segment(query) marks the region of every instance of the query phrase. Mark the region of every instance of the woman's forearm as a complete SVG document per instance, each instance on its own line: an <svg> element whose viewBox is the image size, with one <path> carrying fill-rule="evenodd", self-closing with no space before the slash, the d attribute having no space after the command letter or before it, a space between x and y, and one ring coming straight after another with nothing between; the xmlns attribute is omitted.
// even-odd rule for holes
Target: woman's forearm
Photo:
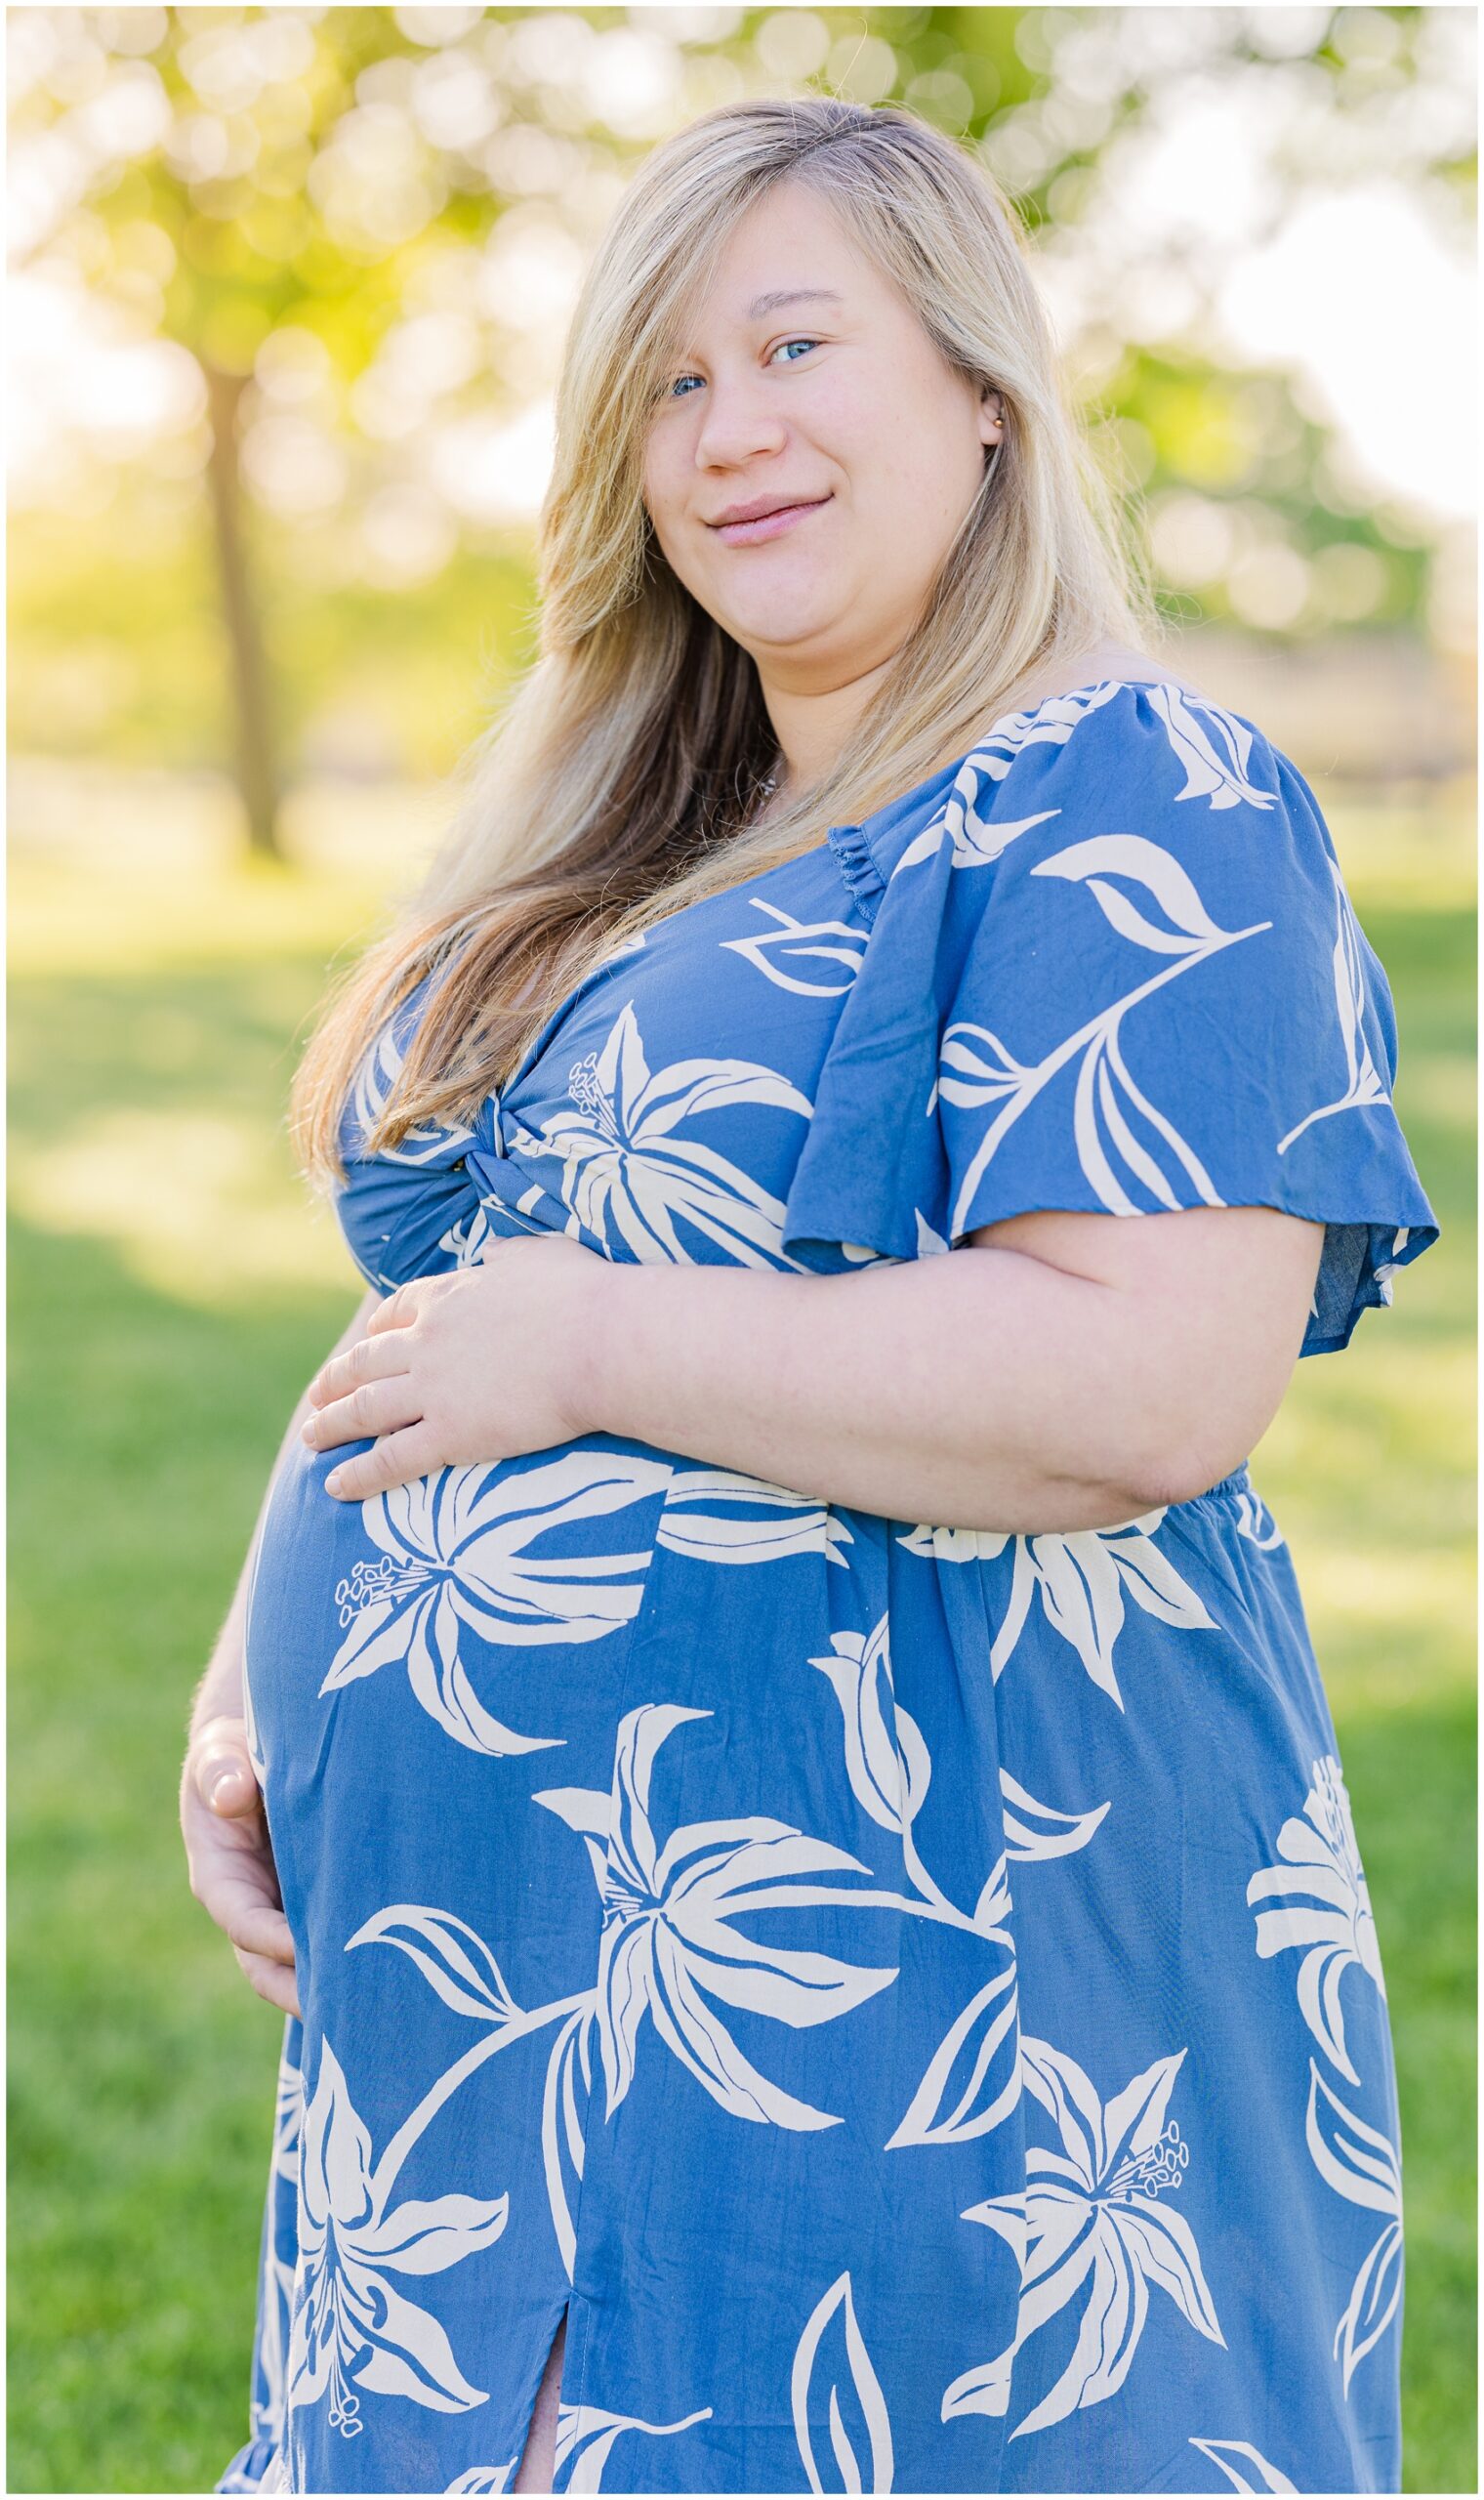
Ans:
<svg viewBox="0 0 1484 2500"><path fill-rule="evenodd" d="M701 1267L623 1268L605 1277L584 1400L597 1426L884 1516L1020 1532L1110 1525L1165 1499L1183 1447L1176 1377L1183 1351L1173 1330L1161 1346L1145 1306L1122 1290L1009 1250L968 1247L948 1255L824 1277Z"/></svg>
<svg viewBox="0 0 1484 2500"><path fill-rule="evenodd" d="M696 1266L614 1267L588 1284L584 1392L593 1424L837 1503L892 1518L1018 1533L1070 1532L1109 1525L1196 1496L1246 1460L1275 1416L1306 1334L1325 1239L1324 1224L1259 1203L1177 1209L1124 1218L1065 1210L1023 1211L984 1226L957 1251L818 1276Z"/></svg>

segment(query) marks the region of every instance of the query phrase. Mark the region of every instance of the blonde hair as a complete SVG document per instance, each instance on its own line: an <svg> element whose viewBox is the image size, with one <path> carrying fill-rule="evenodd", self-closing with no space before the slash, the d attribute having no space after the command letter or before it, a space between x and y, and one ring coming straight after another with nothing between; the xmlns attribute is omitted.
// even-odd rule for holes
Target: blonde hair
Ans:
<svg viewBox="0 0 1484 2500"><path fill-rule="evenodd" d="M391 927L336 983L294 1079L290 1124L304 1167L324 1188L342 1173L336 1137L342 1104L374 1033L427 973L440 971L393 1089L364 1145L377 1151L428 1121L462 1124L507 1077L553 1010L603 956L657 918L817 847L829 825L856 822L970 749L1021 681L1108 641L1156 643L1162 629L1127 521L1064 398L1053 340L1012 208L981 161L909 111L815 96L749 101L706 113L657 146L631 184L591 266L575 311L557 389L556 465L539 519L539 654L460 767L457 809L436 858ZM911 303L949 366L1002 396L1005 435L922 613L833 770L758 827L744 822L750 798L778 756L754 661L680 584L660 552L641 495L644 435L683 313L746 211L781 180L806 184Z"/></svg>

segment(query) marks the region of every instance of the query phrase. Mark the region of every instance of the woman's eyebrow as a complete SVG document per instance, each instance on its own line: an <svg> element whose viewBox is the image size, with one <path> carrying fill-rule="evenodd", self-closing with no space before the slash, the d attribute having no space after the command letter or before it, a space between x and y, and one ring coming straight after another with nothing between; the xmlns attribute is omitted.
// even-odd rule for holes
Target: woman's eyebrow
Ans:
<svg viewBox="0 0 1484 2500"><path fill-rule="evenodd" d="M746 319L756 320L785 306L805 301L827 301L837 304L844 303L844 297L835 290L811 288L793 290L775 290L759 295L747 309Z"/></svg>

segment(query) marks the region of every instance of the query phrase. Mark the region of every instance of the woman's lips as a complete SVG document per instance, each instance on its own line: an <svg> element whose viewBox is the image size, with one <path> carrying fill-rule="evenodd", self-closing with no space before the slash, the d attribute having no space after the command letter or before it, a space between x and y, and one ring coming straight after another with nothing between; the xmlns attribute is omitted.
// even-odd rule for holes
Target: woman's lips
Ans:
<svg viewBox="0 0 1484 2500"><path fill-rule="evenodd" d="M820 509L832 498L825 497L814 501L790 505L753 521L729 523L719 527L716 534L727 545L746 545L777 536L791 528L810 513Z"/></svg>

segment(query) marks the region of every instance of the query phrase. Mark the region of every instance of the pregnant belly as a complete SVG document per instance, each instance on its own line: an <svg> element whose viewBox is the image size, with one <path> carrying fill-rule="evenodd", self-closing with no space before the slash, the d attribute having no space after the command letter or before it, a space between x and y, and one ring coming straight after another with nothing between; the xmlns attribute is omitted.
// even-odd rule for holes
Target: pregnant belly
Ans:
<svg viewBox="0 0 1484 2500"><path fill-rule="evenodd" d="M557 1651L581 1654L625 1633L641 1604L673 1466L663 1455L637 1443L600 1436L508 1461L443 1469L360 1503L339 1501L325 1489L325 1477L349 1451L312 1452L295 1443L284 1455L272 1482L252 1578L245 1647L249 1715L268 1789L297 1761L321 1752L341 1703L368 1680L395 1682L401 1697L468 1751L492 1757L528 1751L554 1740L540 1723L539 1693Z"/></svg>

